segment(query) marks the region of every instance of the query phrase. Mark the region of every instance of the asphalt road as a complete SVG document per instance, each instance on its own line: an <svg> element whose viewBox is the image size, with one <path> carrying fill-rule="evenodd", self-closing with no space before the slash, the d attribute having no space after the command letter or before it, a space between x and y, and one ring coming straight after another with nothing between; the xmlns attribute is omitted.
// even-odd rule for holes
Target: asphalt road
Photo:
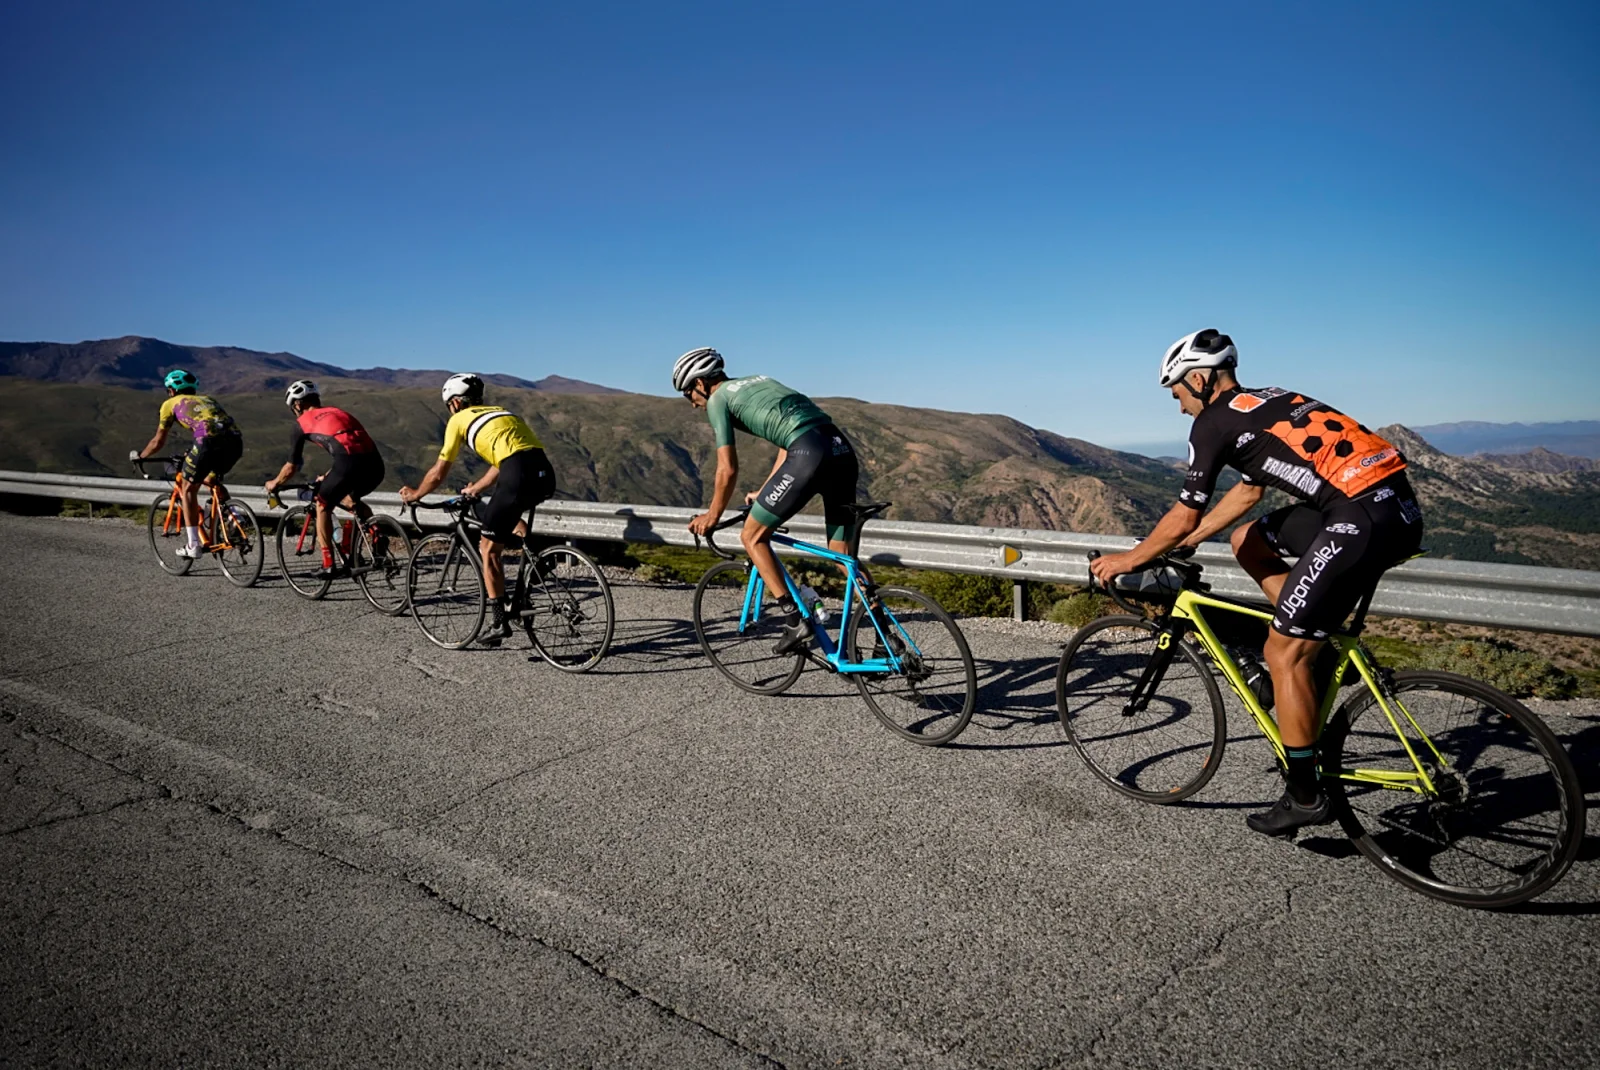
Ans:
<svg viewBox="0 0 1600 1070"><path fill-rule="evenodd" d="M160 573L133 524L0 517L0 1064L495 1065L1058 1067L1600 1066L1600 847L1593 835L1564 884L1519 912L1489 915L1436 904L1393 883L1331 835L1286 845L1249 833L1242 814L1277 795L1270 753L1237 715L1224 767L1192 804L1160 809L1115 797L1087 774L1050 719L1056 643L974 626L986 707L954 747L929 751L892 738L839 681L809 669L789 697L762 700L733 690L698 655L685 588L618 586L621 625L612 657L590 676L567 677L515 650L448 653L429 646L410 621L379 617L346 585L324 604L305 603L268 574L259 589L235 590L208 567L179 580ZM1538 710L1576 747L1592 805L1600 804L1600 710L1546 702Z"/></svg>

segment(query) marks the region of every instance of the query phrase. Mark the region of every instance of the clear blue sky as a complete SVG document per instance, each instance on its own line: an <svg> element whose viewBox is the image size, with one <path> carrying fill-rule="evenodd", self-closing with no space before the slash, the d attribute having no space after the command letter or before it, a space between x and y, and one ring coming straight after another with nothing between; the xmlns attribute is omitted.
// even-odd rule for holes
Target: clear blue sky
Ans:
<svg viewBox="0 0 1600 1070"><path fill-rule="evenodd" d="M1246 382L1274 382L1319 395L1369 423L1592 418L1600 344L1600 4L1299 4L661 3L615 4L89 4L12 0L1 15L0 339L65 341L132 334L296 353L344 365L451 366L538 376L551 372L662 394L671 359L696 344L719 346L736 372L769 372L808 392L1007 414L1106 444L1183 438L1188 426L1153 380L1162 347L1186 331L1217 325L1240 343Z"/></svg>

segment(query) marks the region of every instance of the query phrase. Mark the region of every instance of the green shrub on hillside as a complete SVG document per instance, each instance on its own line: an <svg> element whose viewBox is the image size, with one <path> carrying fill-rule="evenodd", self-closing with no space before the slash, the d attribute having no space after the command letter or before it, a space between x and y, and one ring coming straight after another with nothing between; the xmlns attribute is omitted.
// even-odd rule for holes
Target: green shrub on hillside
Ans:
<svg viewBox="0 0 1600 1070"><path fill-rule="evenodd" d="M1424 668L1453 672L1487 683L1518 698L1531 696L1553 699L1573 698L1580 693L1580 682L1577 677L1535 654L1518 649L1510 643L1487 639L1458 639L1435 643L1416 643L1390 638L1372 637L1364 640L1380 663L1395 669Z"/></svg>
<svg viewBox="0 0 1600 1070"><path fill-rule="evenodd" d="M913 585L935 598L946 611L957 616L975 616L1006 617L1012 614L1012 583L996 577L938 572L926 572L918 575Z"/></svg>
<svg viewBox="0 0 1600 1070"><path fill-rule="evenodd" d="M1046 619L1052 622L1075 628L1083 627L1092 621L1111 612L1109 600L1103 596L1084 591L1069 596L1056 602L1051 606Z"/></svg>

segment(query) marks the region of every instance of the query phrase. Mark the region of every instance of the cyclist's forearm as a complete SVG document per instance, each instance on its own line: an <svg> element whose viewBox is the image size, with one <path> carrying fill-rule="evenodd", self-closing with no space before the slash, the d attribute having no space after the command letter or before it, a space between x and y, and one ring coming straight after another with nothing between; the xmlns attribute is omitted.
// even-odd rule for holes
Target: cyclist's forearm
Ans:
<svg viewBox="0 0 1600 1070"><path fill-rule="evenodd" d="M498 480L499 471L498 467L490 467L484 475L467 486L464 491L475 496L480 495L490 488Z"/></svg>
<svg viewBox="0 0 1600 1070"><path fill-rule="evenodd" d="M1184 541L1189 545L1197 545L1229 527L1253 509L1260 501L1264 493L1264 488L1240 482L1233 487L1190 534Z"/></svg>
<svg viewBox="0 0 1600 1070"><path fill-rule="evenodd" d="M737 479L737 468L720 463L715 474L713 498L707 511L714 518L719 518L734 496Z"/></svg>
<svg viewBox="0 0 1600 1070"><path fill-rule="evenodd" d="M159 429L140 452L142 457L149 457L162 448L167 437L167 433L165 429Z"/></svg>
<svg viewBox="0 0 1600 1070"><path fill-rule="evenodd" d="M449 462L441 460L434 464L422 478L416 489L416 496L421 497L426 495L441 485L448 474L451 466Z"/></svg>
<svg viewBox="0 0 1600 1070"><path fill-rule="evenodd" d="M1182 543L1200 523L1200 512L1178 503L1162 518L1147 537L1126 553L1126 564L1130 571L1138 569L1160 555L1173 549Z"/></svg>
<svg viewBox="0 0 1600 1070"><path fill-rule="evenodd" d="M784 463L787 457L787 450L780 448L777 453L772 469L769 473L768 482L775 476Z"/></svg>
<svg viewBox="0 0 1600 1070"><path fill-rule="evenodd" d="M291 461L284 464L276 475L270 482L274 485L280 485L292 478L299 468Z"/></svg>

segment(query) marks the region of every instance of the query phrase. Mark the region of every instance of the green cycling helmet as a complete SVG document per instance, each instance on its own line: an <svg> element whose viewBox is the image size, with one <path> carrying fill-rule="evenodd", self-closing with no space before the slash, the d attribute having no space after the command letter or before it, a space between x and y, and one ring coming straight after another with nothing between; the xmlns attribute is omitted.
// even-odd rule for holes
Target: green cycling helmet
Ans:
<svg viewBox="0 0 1600 1070"><path fill-rule="evenodd" d="M174 390L193 389L197 388L197 380L193 374L183 369L174 369L167 374L164 379L164 386Z"/></svg>

